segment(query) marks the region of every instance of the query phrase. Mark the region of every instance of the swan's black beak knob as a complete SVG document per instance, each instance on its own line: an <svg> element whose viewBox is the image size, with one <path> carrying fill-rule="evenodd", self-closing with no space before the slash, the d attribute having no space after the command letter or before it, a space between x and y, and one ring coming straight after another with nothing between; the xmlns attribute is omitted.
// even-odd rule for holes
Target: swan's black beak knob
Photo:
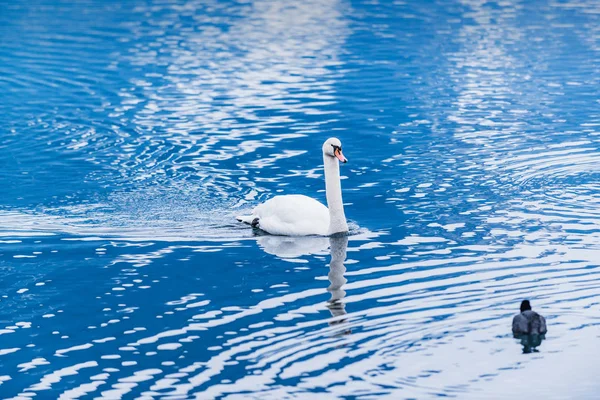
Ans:
<svg viewBox="0 0 600 400"><path fill-rule="evenodd" d="M343 154L341 148L337 147L334 150L334 154L338 160L344 163L345 163L348 161L344 155Z"/></svg>

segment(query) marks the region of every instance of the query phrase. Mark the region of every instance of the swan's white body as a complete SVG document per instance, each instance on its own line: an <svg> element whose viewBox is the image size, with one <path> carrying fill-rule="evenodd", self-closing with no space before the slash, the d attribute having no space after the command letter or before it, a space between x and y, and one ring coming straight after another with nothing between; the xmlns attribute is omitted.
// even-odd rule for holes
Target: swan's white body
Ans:
<svg viewBox="0 0 600 400"><path fill-rule="evenodd" d="M274 235L292 236L327 235L348 231L342 200L338 159L346 163L346 160L341 152L341 143L335 137L326 141L323 146L323 153L326 187L327 207L315 199L302 195L287 195L277 196L256 207L250 215L237 217L238 220L252 225Z"/></svg>
<svg viewBox="0 0 600 400"><path fill-rule="evenodd" d="M261 229L274 235L295 236L318 235L327 235L330 221L329 211L327 207L321 203L307 196L301 195L282 195L270 199L256 207L253 211L252 216L252 220L259 218L258 224Z"/></svg>

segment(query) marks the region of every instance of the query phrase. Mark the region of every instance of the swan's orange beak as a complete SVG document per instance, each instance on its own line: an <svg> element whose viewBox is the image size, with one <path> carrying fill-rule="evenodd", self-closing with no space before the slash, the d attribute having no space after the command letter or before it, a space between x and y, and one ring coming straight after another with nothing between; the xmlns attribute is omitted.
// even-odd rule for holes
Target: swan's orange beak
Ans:
<svg viewBox="0 0 600 400"><path fill-rule="evenodd" d="M345 163L348 161L343 154L340 148L336 148L335 147L334 154L341 162Z"/></svg>

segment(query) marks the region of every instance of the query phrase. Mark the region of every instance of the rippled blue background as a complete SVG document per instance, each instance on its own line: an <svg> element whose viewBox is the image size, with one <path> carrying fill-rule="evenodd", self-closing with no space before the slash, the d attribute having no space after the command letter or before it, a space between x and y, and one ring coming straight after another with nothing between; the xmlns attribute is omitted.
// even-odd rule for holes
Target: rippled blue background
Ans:
<svg viewBox="0 0 600 400"><path fill-rule="evenodd" d="M3 398L216 398L395 398L595 398L600 388L597 378L600 271L600 4L596 1L301 1L129 1L125 2L36 0L0 3L0 392ZM320 146L330 135L341 138L349 163L342 166L344 200L352 228L344 264L345 241L316 238L295 239L258 236L232 218L280 192L310 195L324 201ZM510 321L524 297L547 318L549 332L538 353L526 354L510 333Z"/></svg>

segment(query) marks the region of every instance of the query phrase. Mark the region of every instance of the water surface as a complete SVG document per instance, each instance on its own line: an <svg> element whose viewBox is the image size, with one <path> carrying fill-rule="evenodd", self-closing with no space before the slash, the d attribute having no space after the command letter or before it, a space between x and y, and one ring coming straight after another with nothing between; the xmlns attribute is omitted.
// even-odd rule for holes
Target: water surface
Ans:
<svg viewBox="0 0 600 400"><path fill-rule="evenodd" d="M600 267L600 7L596 1L411 2L345 1L149 1L115 2L43 0L0 4L0 366L0 390L3 398L314 398L513 398L520 395L550 398L594 398L600 388L597 379ZM349 163L342 166L344 202L352 230L347 238L286 238L258 235L232 218L278 193L301 193L325 201L320 146L330 135L341 138ZM536 353L526 354L510 332L511 319L524 297L546 318L550 331Z"/></svg>

